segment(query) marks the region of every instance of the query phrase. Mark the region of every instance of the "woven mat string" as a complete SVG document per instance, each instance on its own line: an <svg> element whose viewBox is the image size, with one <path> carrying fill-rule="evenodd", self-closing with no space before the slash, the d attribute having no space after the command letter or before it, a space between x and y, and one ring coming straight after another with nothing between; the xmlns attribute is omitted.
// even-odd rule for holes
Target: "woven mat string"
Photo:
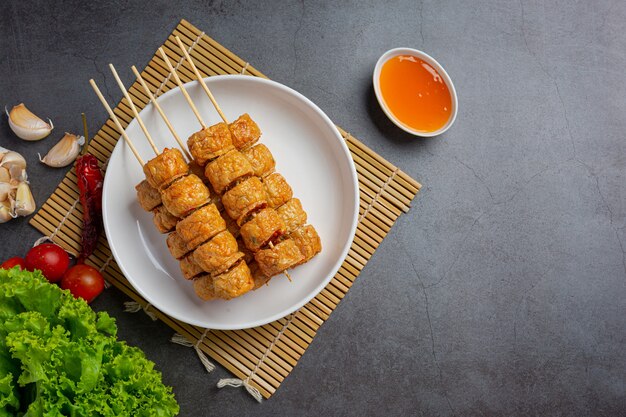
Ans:
<svg viewBox="0 0 626 417"><path fill-rule="evenodd" d="M206 355L200 348L200 346L210 330L207 328L201 336L195 343L191 342L181 334L175 333L170 340L173 343L188 347L193 347L196 353L204 367L209 373L215 369L215 365L211 362Z"/></svg>
<svg viewBox="0 0 626 417"><path fill-rule="evenodd" d="M59 223L49 236L44 236L36 240L33 246L34 247L38 245L47 241L54 243L54 239L67 220L73 212L79 202L79 199L76 199L68 211L63 217ZM78 256L75 252L67 250L67 252L76 258Z"/></svg>
<svg viewBox="0 0 626 417"><path fill-rule="evenodd" d="M368 205L364 211L358 219L359 224L363 220L373 207L386 189L389 184L393 181L396 175L400 168L395 168L394 170L387 180L380 189L377 194L373 197Z"/></svg>
<svg viewBox="0 0 626 417"><path fill-rule="evenodd" d="M156 314L148 310L152 305L148 302L144 307L139 303L135 301L128 301L124 303L124 312L132 313L136 313L142 310L149 317L154 321L158 320L157 319Z"/></svg>
<svg viewBox="0 0 626 417"><path fill-rule="evenodd" d="M262 403L262 396L260 392L254 387L249 384L247 380L243 380L235 378L224 378L220 379L217 385L218 388L222 388L226 386L238 388L243 386L246 390L257 402Z"/></svg>
<svg viewBox="0 0 626 417"><path fill-rule="evenodd" d="M154 96L157 97L161 94L163 89L167 84L170 80L174 72L170 72L154 93ZM189 55L193 49L200 41L205 34L203 30L190 46L187 51ZM174 67L174 71L178 71L181 66L185 60L184 53L183 55Z"/></svg>
<svg viewBox="0 0 626 417"><path fill-rule="evenodd" d="M244 67L243 67L241 71L241 75L245 75L247 70L249 66L249 62L246 62Z"/></svg>
<svg viewBox="0 0 626 417"><path fill-rule="evenodd" d="M222 388L226 386L235 387L239 387L243 386L249 394L255 398L258 402L262 402L262 394L254 387L249 383L258 371L261 365L266 359L273 348L295 317L298 311L297 312L292 313L286 321L256 364L255 367L249 375L243 380L236 378L224 378L219 380L217 386L218 388Z"/></svg>
<svg viewBox="0 0 626 417"><path fill-rule="evenodd" d="M107 259L99 269L99 273L100 271L104 276L104 272L109 265L113 259L113 255L110 255ZM105 288L110 288L112 284L110 284L110 282L108 280L104 279Z"/></svg>

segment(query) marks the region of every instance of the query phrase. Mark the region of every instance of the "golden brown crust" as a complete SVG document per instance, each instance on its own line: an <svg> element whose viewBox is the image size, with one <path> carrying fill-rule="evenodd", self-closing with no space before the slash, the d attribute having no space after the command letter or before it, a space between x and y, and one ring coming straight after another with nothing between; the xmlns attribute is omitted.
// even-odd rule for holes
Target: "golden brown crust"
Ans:
<svg viewBox="0 0 626 417"><path fill-rule="evenodd" d="M147 180L144 180L135 186L137 193L137 198L140 205L145 211L151 211L155 208L161 204L161 196L159 190L158 190L150 185Z"/></svg>
<svg viewBox="0 0 626 417"><path fill-rule="evenodd" d="M291 199L276 209L277 212L285 224L286 228L286 233L290 233L306 223L307 218L307 214L303 209L300 200L296 198Z"/></svg>
<svg viewBox="0 0 626 417"><path fill-rule="evenodd" d="M190 254L182 259L179 264L182 273L185 279L190 280L204 272L200 266L195 260L193 254Z"/></svg>
<svg viewBox="0 0 626 417"><path fill-rule="evenodd" d="M268 196L268 203L269 207L276 208L282 205L293 197L293 191L283 176L278 173L274 173L262 179Z"/></svg>
<svg viewBox="0 0 626 417"><path fill-rule="evenodd" d="M234 148L229 127L226 123L219 123L192 134L187 141L188 148L195 161L201 166Z"/></svg>
<svg viewBox="0 0 626 417"><path fill-rule="evenodd" d="M246 263L242 261L240 262L228 271L213 278L213 282L214 292L217 297L225 299L231 299L242 295L254 288L254 282L250 271Z"/></svg>
<svg viewBox="0 0 626 417"><path fill-rule="evenodd" d="M265 189L261 181L258 177L250 177L229 190L222 196L222 202L227 213L232 219L237 219L237 222L240 226L243 222L240 220L252 212L263 208L267 206L267 197Z"/></svg>
<svg viewBox="0 0 626 417"><path fill-rule="evenodd" d="M322 250L321 240L313 225L307 225L300 228L290 234L289 236L298 247L304 258L297 264L299 265L307 262Z"/></svg>
<svg viewBox="0 0 626 417"><path fill-rule="evenodd" d="M285 226L282 220L278 215L275 210L267 208L258 212L254 218L241 227L240 232L244 242L247 248L254 252L258 250L271 240L285 233Z"/></svg>
<svg viewBox="0 0 626 417"><path fill-rule="evenodd" d="M252 261L253 261L254 257L252 252L246 247L241 237L240 236L237 240L238 250L243 253L244 257L243 256L244 261L248 263Z"/></svg>
<svg viewBox="0 0 626 417"><path fill-rule="evenodd" d="M253 169L253 173L255 176L262 177L266 176L273 172L275 168L275 161L269 149L264 144L260 143L243 151L242 152L250 163Z"/></svg>
<svg viewBox="0 0 626 417"><path fill-rule="evenodd" d="M179 217L184 217L192 211L209 202L210 196L209 190L198 176L192 174L176 181L161 192L161 196L163 204L172 215Z"/></svg>
<svg viewBox="0 0 626 417"><path fill-rule="evenodd" d="M304 257L297 245L292 239L285 239L272 248L267 248L256 252L254 256L263 274L268 277L276 275L298 264L303 261Z"/></svg>
<svg viewBox="0 0 626 417"><path fill-rule="evenodd" d="M193 281L194 290L200 298L207 301L219 298L226 299L231 299L242 295L254 288L254 282L250 270L245 262L240 262L230 270L213 278L209 275L204 275L199 277Z"/></svg>
<svg viewBox="0 0 626 417"><path fill-rule="evenodd" d="M209 180L214 189L218 194L222 194L227 188L236 182L246 177L251 175L253 171L251 166L247 159L239 151L231 151L211 162L206 165L205 174Z"/></svg>
<svg viewBox="0 0 626 417"><path fill-rule="evenodd" d="M174 231L167 236L166 242L169 250L172 256L177 259L180 259L189 252L185 243L181 237L180 237L176 231Z"/></svg>
<svg viewBox="0 0 626 417"><path fill-rule="evenodd" d="M193 257L198 265L206 272L212 275L218 275L225 271L238 261L243 258L244 254L238 251L238 245L236 240L231 233L226 230L218 234L209 241L199 246L193 253Z"/></svg>
<svg viewBox="0 0 626 417"><path fill-rule="evenodd" d="M180 218L173 215L167 210L165 206L162 205L153 210L153 221L156 227L160 233L167 233L175 228Z"/></svg>
<svg viewBox="0 0 626 417"><path fill-rule="evenodd" d="M147 181L152 187L160 190L168 185L175 180L185 175L189 172L189 168L181 152L177 149L171 149L165 148L163 152L147 162L143 165L143 170Z"/></svg>
<svg viewBox="0 0 626 417"><path fill-rule="evenodd" d="M229 232L236 238L239 238L240 234L240 228L237 224L236 221L229 217L229 216L225 215L224 217L226 221L226 227Z"/></svg>
<svg viewBox="0 0 626 417"><path fill-rule="evenodd" d="M211 188L209 180L205 177L204 172L204 166L202 166L198 165L195 161L190 161L188 165L190 170L190 173L195 175L199 177L205 185L209 188L210 194L215 194L213 190L211 190Z"/></svg>
<svg viewBox="0 0 626 417"><path fill-rule="evenodd" d="M248 265L252 275L254 283L254 290L255 290L268 283L271 277L264 275L256 261L248 262Z"/></svg>
<svg viewBox="0 0 626 417"><path fill-rule="evenodd" d="M227 225L214 204L210 204L197 210L177 223L176 229L177 233L184 242L188 249L192 250L225 229Z"/></svg>
<svg viewBox="0 0 626 417"><path fill-rule="evenodd" d="M218 298L215 294L215 291L213 283L213 278L209 275L204 275L195 279L193 282L194 291L198 297L206 301L212 300Z"/></svg>
<svg viewBox="0 0 626 417"><path fill-rule="evenodd" d="M230 131L231 132L233 145L239 150L244 149L253 145L260 138L261 134L260 128L258 126L250 117L247 113L244 113L236 120L229 125Z"/></svg>

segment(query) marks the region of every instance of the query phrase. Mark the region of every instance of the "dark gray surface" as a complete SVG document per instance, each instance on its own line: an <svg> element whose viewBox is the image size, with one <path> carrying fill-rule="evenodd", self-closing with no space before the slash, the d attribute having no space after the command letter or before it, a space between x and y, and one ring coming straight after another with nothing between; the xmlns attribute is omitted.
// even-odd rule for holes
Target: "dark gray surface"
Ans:
<svg viewBox="0 0 626 417"><path fill-rule="evenodd" d="M80 132L80 112L87 112L93 128L104 122L105 112L86 83L92 76L108 88L112 101L121 97L105 65L112 61L128 82L132 63L142 68L182 17L187 19L274 79L295 88L318 104L333 120L425 185L409 214L403 215L276 395L259 406L242 389L216 389L215 383L229 374L221 368L207 376L192 350L168 343L172 330L143 316L122 313L123 294L110 289L93 304L117 317L121 337L145 350L174 389L184 415L572 415L626 415L626 257L624 249L626 218L625 170L626 92L626 2L616 1L564 3L479 1L371 2L201 2L183 6L172 0L141 2L7 2L0 4L0 105L24 102L36 113L54 119L56 132L43 142L25 143L11 135L4 116L0 124L0 144L27 155L34 194L41 205L66 173L38 165L36 152L44 153L65 131ZM461 101L456 125L442 137L425 140L411 138L389 123L377 106L371 87L371 72L378 57L387 49L400 46L420 48L441 61L454 81ZM23 254L39 235L22 219L0 226L0 258Z"/></svg>

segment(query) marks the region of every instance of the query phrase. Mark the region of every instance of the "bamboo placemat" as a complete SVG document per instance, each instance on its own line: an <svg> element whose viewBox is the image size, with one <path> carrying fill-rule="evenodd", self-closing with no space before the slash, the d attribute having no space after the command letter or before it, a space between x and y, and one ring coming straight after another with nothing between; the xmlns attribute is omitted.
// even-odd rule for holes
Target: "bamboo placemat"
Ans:
<svg viewBox="0 0 626 417"><path fill-rule="evenodd" d="M338 272L325 289L310 302L295 313L267 325L251 329L235 331L216 331L189 325L173 319L157 310L138 295L125 278L113 258L105 237L101 237L97 249L87 262L101 270L109 282L125 293L144 309L182 335L194 346L211 357L240 379L227 382L243 385L250 391L258 390L263 397L269 398L289 374L314 338L318 329L334 310L399 216L408 210L421 185L345 131L338 127L352 154L358 173L360 193L360 216L355 238L347 257ZM183 59L174 37L180 36L200 71L206 76L221 74L246 74L267 78L259 71L183 19L162 47L176 66L184 83L195 79L190 67ZM75 172L70 170L57 189L30 221L33 226L67 250L77 254L80 250L82 219L82 208L78 201ZM89 144L89 151L105 166L120 136L110 118ZM163 61L155 54L142 75L156 96L176 87ZM125 128L134 118L124 98L114 110ZM137 107L142 108L149 102L137 81L129 90Z"/></svg>

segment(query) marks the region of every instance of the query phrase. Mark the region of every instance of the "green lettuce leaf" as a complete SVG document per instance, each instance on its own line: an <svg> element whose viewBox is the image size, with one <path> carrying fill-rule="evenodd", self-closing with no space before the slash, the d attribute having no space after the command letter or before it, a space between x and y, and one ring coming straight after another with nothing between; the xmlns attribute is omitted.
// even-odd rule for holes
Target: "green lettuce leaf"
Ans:
<svg viewBox="0 0 626 417"><path fill-rule="evenodd" d="M160 374L140 350L116 340L117 328L114 320L106 313L96 313L82 300L75 299L71 294L46 281L38 271L28 272L15 268L10 270L0 270L0 416L46 417L53 416L118 416L122 415L167 417L175 415L180 411L170 388L163 385Z"/></svg>

